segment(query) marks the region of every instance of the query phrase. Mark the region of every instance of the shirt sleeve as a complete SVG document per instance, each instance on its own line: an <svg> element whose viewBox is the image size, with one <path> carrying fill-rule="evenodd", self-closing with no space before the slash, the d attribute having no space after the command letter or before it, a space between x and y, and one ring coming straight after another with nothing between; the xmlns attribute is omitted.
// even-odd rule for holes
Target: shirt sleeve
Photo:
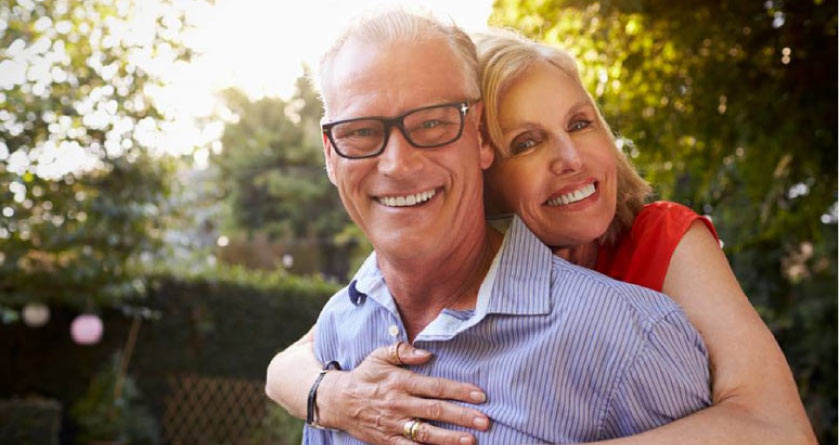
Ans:
<svg viewBox="0 0 839 445"><path fill-rule="evenodd" d="M624 371L607 405L604 427L605 438L621 437L635 434L666 424L711 405L709 368L707 351L698 333L692 327L681 312L675 310L656 323L650 331L644 345Z"/></svg>

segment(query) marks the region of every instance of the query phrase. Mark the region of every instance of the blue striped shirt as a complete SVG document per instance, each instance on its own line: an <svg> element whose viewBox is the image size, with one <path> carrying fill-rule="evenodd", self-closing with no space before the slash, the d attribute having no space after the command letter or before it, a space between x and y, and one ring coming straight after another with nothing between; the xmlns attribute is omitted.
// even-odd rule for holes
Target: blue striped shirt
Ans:
<svg viewBox="0 0 839 445"><path fill-rule="evenodd" d="M667 296L639 286L623 283L555 257L518 218L514 219L479 291L476 308L468 311L445 310L416 337L413 345L431 351L435 357L427 364L409 368L418 373L473 383L487 391L488 401L478 407L492 419L488 432L472 431L480 443L491 444L587 442L630 435L663 425L710 405L708 356L703 341L679 307ZM354 368L376 347L407 340L400 316L373 254L359 270L350 286L338 292L325 306L316 325L315 354L323 362L337 360L345 371ZM305 429L304 444L333 443L356 444L361 442L341 431Z"/></svg>

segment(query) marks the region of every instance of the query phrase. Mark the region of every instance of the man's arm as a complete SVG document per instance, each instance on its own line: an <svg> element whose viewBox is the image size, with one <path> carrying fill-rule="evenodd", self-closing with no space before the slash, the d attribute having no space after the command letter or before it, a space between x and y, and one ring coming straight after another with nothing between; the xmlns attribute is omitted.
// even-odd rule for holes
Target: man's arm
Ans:
<svg viewBox="0 0 839 445"><path fill-rule="evenodd" d="M742 291L715 239L701 222L694 222L675 251L664 283L664 291L682 306L687 316L703 337L711 359L713 406L661 427L634 436L613 440L608 444L668 444L672 443L695 444L740 444L744 443L777 444L815 444L816 440L800 400L791 372L777 343Z"/></svg>

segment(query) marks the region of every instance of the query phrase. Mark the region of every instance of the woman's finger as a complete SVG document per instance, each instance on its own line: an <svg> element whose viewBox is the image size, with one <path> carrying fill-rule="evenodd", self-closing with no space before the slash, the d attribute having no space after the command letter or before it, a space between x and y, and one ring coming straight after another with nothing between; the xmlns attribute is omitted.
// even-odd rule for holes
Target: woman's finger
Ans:
<svg viewBox="0 0 839 445"><path fill-rule="evenodd" d="M432 399L410 398L401 401L394 405L398 412L410 418L419 418L437 421L441 423L448 424L458 425L463 427L481 430L486 430L489 426L489 420L487 416L479 411L462 406L448 401Z"/></svg>
<svg viewBox="0 0 839 445"><path fill-rule="evenodd" d="M431 358L432 354L428 351L416 348L409 344L404 342L395 343L398 359L402 364L409 365L417 365L425 363Z"/></svg>
<svg viewBox="0 0 839 445"><path fill-rule="evenodd" d="M476 443L476 439L470 434L448 430L434 426L426 422L422 422L416 431L416 442L422 443L444 445L472 445Z"/></svg>
<svg viewBox="0 0 839 445"><path fill-rule="evenodd" d="M386 444L401 445L415 445L417 442L412 441L401 436L392 436L389 441L385 442Z"/></svg>
<svg viewBox="0 0 839 445"><path fill-rule="evenodd" d="M417 365L427 362L431 357L431 353L421 349L415 348L409 344L404 342L397 342L390 345L380 347L374 350L368 357L377 359L395 366L410 365Z"/></svg>
<svg viewBox="0 0 839 445"><path fill-rule="evenodd" d="M424 376L412 373L402 375L403 385L410 394L421 397L437 399L456 400L469 403L482 403L486 401L486 395L481 389L473 385L442 378Z"/></svg>
<svg viewBox="0 0 839 445"><path fill-rule="evenodd" d="M387 442L392 443L423 443L445 445L460 445L475 444L476 440L473 435L465 432L453 431L438 427L428 423L426 419L417 419L418 423L414 432L413 441L406 429L410 429L413 423L413 419L404 419L395 424L389 425L388 429L398 430L398 434L389 433Z"/></svg>

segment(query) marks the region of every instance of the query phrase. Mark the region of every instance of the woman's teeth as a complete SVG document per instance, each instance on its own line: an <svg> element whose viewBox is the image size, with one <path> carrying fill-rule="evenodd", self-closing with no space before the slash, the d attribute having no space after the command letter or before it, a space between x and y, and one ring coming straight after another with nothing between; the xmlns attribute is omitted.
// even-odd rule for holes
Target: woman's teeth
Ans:
<svg viewBox="0 0 839 445"><path fill-rule="evenodd" d="M430 191L421 192L416 194L401 196L383 197L379 197L378 201L382 204L389 207L396 207L413 206L428 201L436 194L436 190L428 190Z"/></svg>
<svg viewBox="0 0 839 445"><path fill-rule="evenodd" d="M594 193L596 189L594 183L590 183L580 189L551 199L547 201L547 205L552 206L557 206L566 205L577 202L590 196Z"/></svg>

